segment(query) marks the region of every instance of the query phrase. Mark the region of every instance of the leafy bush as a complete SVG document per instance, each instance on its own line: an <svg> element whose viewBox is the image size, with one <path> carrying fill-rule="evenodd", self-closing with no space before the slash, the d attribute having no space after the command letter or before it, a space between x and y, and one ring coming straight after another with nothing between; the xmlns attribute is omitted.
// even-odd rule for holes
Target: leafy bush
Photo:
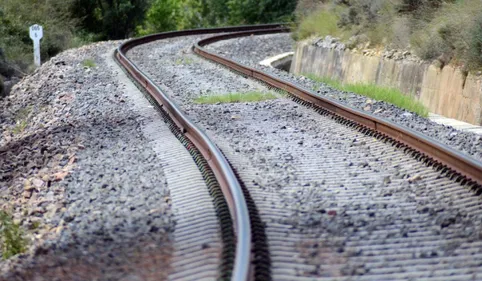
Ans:
<svg viewBox="0 0 482 281"><path fill-rule="evenodd" d="M469 64L469 69L474 69L482 66L482 15L479 15L474 24L472 28L469 32L472 35L469 42L469 49L467 55L467 60Z"/></svg>
<svg viewBox="0 0 482 281"><path fill-rule="evenodd" d="M331 10L323 5L319 10L309 14L299 23L297 29L293 32L293 36L296 40L300 40L314 35L321 36L325 36L329 35L339 37L346 40L344 31L340 28L338 24L340 17L333 6Z"/></svg>
<svg viewBox="0 0 482 281"><path fill-rule="evenodd" d="M338 4L329 3L329 2L316 5L307 3L307 1L300 2L297 9L298 20L298 25L295 32L295 39L302 39L314 35L323 36L330 35L340 37L347 40L350 36L363 34L368 36L372 45L382 43L387 36L391 38L391 31L389 22L393 22L394 6L391 2L382 0L353 0L351 1L333 1ZM301 3L306 7L318 7L314 12L308 13L304 12L300 5Z"/></svg>
<svg viewBox="0 0 482 281"><path fill-rule="evenodd" d="M313 34L320 36L331 35L343 38L365 35L369 40L371 46L382 45L388 48L412 48L415 54L426 60L439 60L442 66L449 62L464 66L467 70L482 69L481 53L480 53L482 1L478 0L396 0L392 1L380 0L337 0L331 5L321 3L315 0L302 0L297 8L298 22L295 39L302 39ZM313 14L308 14L300 9L311 6L307 3L318 4L319 10ZM332 28L334 20L341 31ZM357 44L347 44L354 48ZM335 10L332 5L336 6Z"/></svg>
<svg viewBox="0 0 482 281"><path fill-rule="evenodd" d="M454 0L448 0L450 1L444 0L402 0L397 6L398 13L417 14L417 13L420 15L427 14L431 13L442 6L444 3L449 2L454 2Z"/></svg>
<svg viewBox="0 0 482 281"><path fill-rule="evenodd" d="M425 59L439 59L444 64L450 61L463 65L470 69L480 68L482 64L477 58L477 46L472 43L480 36L480 20L482 12L482 2L478 0L467 0L454 3L447 3L443 5L433 14L433 18L429 21L424 23L419 23L420 28L413 33L411 41L416 54Z"/></svg>
<svg viewBox="0 0 482 281"><path fill-rule="evenodd" d="M146 35L148 34L177 29L177 24L181 16L181 2L177 0L155 0L152 4L148 11L146 15L145 26L138 26L137 31L139 35Z"/></svg>

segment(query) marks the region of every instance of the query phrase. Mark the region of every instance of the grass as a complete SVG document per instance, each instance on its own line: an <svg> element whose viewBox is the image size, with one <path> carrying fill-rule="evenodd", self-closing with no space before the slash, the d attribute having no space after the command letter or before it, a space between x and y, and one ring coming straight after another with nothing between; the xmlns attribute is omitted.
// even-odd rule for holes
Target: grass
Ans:
<svg viewBox="0 0 482 281"><path fill-rule="evenodd" d="M192 58L186 57L184 58L180 58L176 59L175 64L178 65L190 65L194 63L194 60Z"/></svg>
<svg viewBox="0 0 482 281"><path fill-rule="evenodd" d="M38 229L40 226L40 222L38 221L34 221L33 223L32 221L31 228L33 230Z"/></svg>
<svg viewBox="0 0 482 281"><path fill-rule="evenodd" d="M249 102L255 102L273 99L278 98L274 94L265 92L253 91L248 92L240 92L224 94L214 95L202 96L195 99L194 102L200 104L205 104L226 103Z"/></svg>
<svg viewBox="0 0 482 281"><path fill-rule="evenodd" d="M22 253L26 251L27 242L25 238L22 230L19 225L14 223L11 215L4 211L0 211L0 238L2 242L1 246L3 258L7 259L17 254Z"/></svg>
<svg viewBox="0 0 482 281"><path fill-rule="evenodd" d="M313 74L304 74L306 77L319 83L323 83L330 86L335 89L348 92L351 92L368 97L375 100L384 101L417 114L424 117L428 117L428 109L414 98L411 96L403 94L402 92L395 88L383 87L373 84L361 83L349 84L351 83L344 84L338 80L333 79L326 77L320 77Z"/></svg>
<svg viewBox="0 0 482 281"><path fill-rule="evenodd" d="M16 134L22 133L28 125L27 120L18 120L20 121L16 121L16 125L15 126L12 130L13 133Z"/></svg>
<svg viewBox="0 0 482 281"><path fill-rule="evenodd" d="M25 107L27 108L23 108L17 111L15 119L16 123L14 128L12 130L13 133L16 134L23 132L28 125L28 121L29 115L32 110L32 108L30 107Z"/></svg>
<svg viewBox="0 0 482 281"><path fill-rule="evenodd" d="M87 68L92 68L96 66L96 64L94 60L90 59L86 59L82 61L82 65Z"/></svg>

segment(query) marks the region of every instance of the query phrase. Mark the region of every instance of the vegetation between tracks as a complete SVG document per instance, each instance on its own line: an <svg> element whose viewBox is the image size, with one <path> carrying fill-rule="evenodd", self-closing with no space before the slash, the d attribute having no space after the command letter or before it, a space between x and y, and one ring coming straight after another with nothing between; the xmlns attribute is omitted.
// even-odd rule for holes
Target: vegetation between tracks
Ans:
<svg viewBox="0 0 482 281"><path fill-rule="evenodd" d="M345 84L338 80L327 77L320 77L313 74L305 74L303 75L314 81L325 84L335 89L342 91L351 92L365 96L366 96L375 100L385 101L386 102L415 113L426 118L428 115L428 109L414 98L411 96L403 94L402 92L395 88L383 87L373 84L361 83L356 83L352 84L348 83Z"/></svg>
<svg viewBox="0 0 482 281"><path fill-rule="evenodd" d="M202 96L195 99L195 103L202 104L230 103L247 102L257 102L267 100L275 99L278 97L273 94L268 92L251 91L249 92L240 92L224 94L212 95Z"/></svg>

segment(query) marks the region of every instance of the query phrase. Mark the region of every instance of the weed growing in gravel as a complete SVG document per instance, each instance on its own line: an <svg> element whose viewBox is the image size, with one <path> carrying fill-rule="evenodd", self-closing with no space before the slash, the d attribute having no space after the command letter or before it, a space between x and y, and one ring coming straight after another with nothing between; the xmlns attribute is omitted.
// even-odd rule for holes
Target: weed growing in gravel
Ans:
<svg viewBox="0 0 482 281"><path fill-rule="evenodd" d="M285 98L290 96L289 92L285 91L287 90L280 89L276 89L277 93L283 97L285 97Z"/></svg>
<svg viewBox="0 0 482 281"><path fill-rule="evenodd" d="M190 65L194 63L194 60L192 58L186 57L184 58L180 58L176 59L175 64L178 65Z"/></svg>
<svg viewBox="0 0 482 281"><path fill-rule="evenodd" d="M31 228L33 230L38 229L40 226L40 222L38 221L34 221L33 223L32 221Z"/></svg>
<svg viewBox="0 0 482 281"><path fill-rule="evenodd" d="M27 120L19 120L21 121L17 121L15 126L12 130L12 131L14 134L18 134L24 131L27 126L28 125Z"/></svg>
<svg viewBox="0 0 482 281"><path fill-rule="evenodd" d="M16 117L15 115L16 120L22 120L27 119L32 110L32 108L31 106L27 106L27 107L19 109L16 113Z"/></svg>
<svg viewBox="0 0 482 281"><path fill-rule="evenodd" d="M0 238L2 241L1 247L3 258L7 259L15 255L26 251L27 242L25 238L22 230L19 225L14 223L11 215L4 211L0 211Z"/></svg>
<svg viewBox="0 0 482 281"><path fill-rule="evenodd" d="M205 104L226 103L249 102L255 102L273 99L278 98L274 94L265 92L253 91L248 92L241 92L224 94L216 95L202 96L195 99L194 102L200 104Z"/></svg>
<svg viewBox="0 0 482 281"><path fill-rule="evenodd" d="M319 77L313 74L302 74L306 77L314 81L328 85L333 88L342 91L351 92L371 98L375 100L385 101L386 102L415 113L426 118L428 116L428 112L427 108L411 96L403 94L399 89L383 87L373 84L362 83L348 84L350 83L344 84L338 80L327 77Z"/></svg>
<svg viewBox="0 0 482 281"><path fill-rule="evenodd" d="M17 111L15 118L15 126L12 130L13 133L16 134L20 133L24 131L28 124L28 121L29 115L32 109L30 108L32 107L25 107L27 108L23 108Z"/></svg>
<svg viewBox="0 0 482 281"><path fill-rule="evenodd" d="M82 61L82 65L87 68L91 68L96 67L96 62L95 64L94 60L90 59L86 59Z"/></svg>

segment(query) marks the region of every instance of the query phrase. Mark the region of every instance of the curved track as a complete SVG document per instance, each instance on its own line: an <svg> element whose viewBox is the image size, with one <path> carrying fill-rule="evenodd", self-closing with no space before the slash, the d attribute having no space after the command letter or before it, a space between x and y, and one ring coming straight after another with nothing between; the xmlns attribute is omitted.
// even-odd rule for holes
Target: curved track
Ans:
<svg viewBox="0 0 482 281"><path fill-rule="evenodd" d="M418 159L429 165L433 166L466 185L480 192L480 186L482 182L482 167L480 163L420 134L381 119L345 106L334 101L317 96L313 93L260 71L245 66L206 50L202 46L221 40L254 34L266 34L288 31L284 28L273 25L197 30L165 33L132 40L120 46L115 56L133 78L159 105L178 128L198 149L206 161L221 186L235 224L237 237L234 267L231 276L231 280L246 280L250 277L249 268L251 258L251 227L248 216L248 210L245 196L237 179L229 164L220 151L199 128L190 121L186 117L171 99L131 61L126 56L127 51L136 46L157 40L181 36L214 33L239 32L212 37L201 41L194 46L194 51L204 57L222 64L236 71L259 80L273 87L289 92L295 100L324 114L330 115L336 122L345 124L356 129L366 135L387 141L410 152ZM348 193L342 200L352 200ZM427 178L434 177L427 174ZM446 187L452 189L456 187Z"/></svg>
<svg viewBox="0 0 482 281"><path fill-rule="evenodd" d="M240 37L255 35L259 35L283 32L288 31L282 27L277 29L242 32L215 36L199 41L194 47L194 52L206 58L216 62L248 76L261 81L281 90L284 90L303 102L308 106L313 106L345 119L350 122L352 126L356 126L365 132L372 131L369 133L379 134L411 149L415 150L416 157L421 158L431 165L436 165L443 169L451 169L458 181L463 181L475 188L480 188L482 181L482 167L481 163L435 140L424 135L394 123L349 107L338 102L318 95L303 88L259 70L243 65L227 58L224 58L202 47L220 41Z"/></svg>
<svg viewBox="0 0 482 281"><path fill-rule="evenodd" d="M222 190L228 204L232 217L234 221L237 235L234 266L231 277L232 280L246 280L249 273L249 268L251 256L251 229L247 205L239 183L228 163L220 151L212 141L194 124L188 119L170 98L157 87L155 83L140 70L127 58L126 53L128 50L136 46L157 40L187 35L200 34L231 32L264 28L269 29L278 25L263 25L265 26L223 28L172 32L154 35L131 40L121 45L115 52L115 56L118 61L138 84L142 86L145 90L177 126L180 131L194 144L207 162L207 164L214 174Z"/></svg>

